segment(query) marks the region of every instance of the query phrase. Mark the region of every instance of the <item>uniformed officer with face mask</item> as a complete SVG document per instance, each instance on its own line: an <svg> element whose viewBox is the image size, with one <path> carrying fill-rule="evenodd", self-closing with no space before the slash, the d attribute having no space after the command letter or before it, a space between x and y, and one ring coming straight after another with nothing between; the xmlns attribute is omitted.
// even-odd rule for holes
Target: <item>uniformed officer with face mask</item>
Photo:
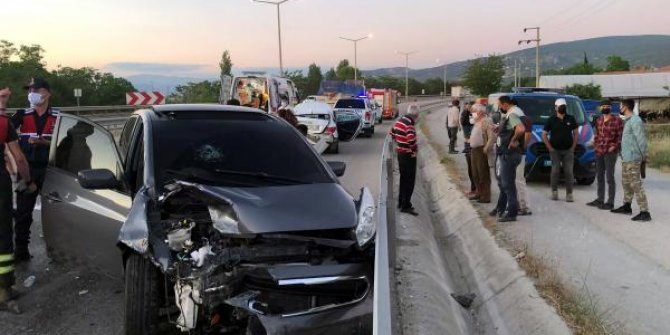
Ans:
<svg viewBox="0 0 670 335"><path fill-rule="evenodd" d="M30 107L24 110L20 110L10 119L14 126L19 132L19 144L30 166L30 173L38 189L42 187L48 162L51 139L58 116L59 111L51 107L49 101L51 94L49 82L41 78L34 78L28 86L28 100ZM17 204L15 220L15 258L16 262L29 261L31 257L28 248L30 236L30 229L33 219L33 211L37 200L38 192L27 194L21 194L17 196Z"/></svg>

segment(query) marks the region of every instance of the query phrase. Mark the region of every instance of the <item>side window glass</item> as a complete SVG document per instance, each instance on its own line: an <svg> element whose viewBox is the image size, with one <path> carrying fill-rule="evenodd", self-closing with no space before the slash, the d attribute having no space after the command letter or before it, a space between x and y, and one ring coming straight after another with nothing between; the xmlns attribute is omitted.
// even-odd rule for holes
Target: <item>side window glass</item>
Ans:
<svg viewBox="0 0 670 335"><path fill-rule="evenodd" d="M132 115L126 122L123 129L121 134L118 140L119 145L119 149L122 160L125 161L129 147L131 143L133 131L137 122L138 116Z"/></svg>
<svg viewBox="0 0 670 335"><path fill-rule="evenodd" d="M55 166L58 168L76 175L80 170L97 169L107 169L115 173L121 181L121 169L117 157L116 149L113 138L101 128L95 127L91 124L87 122L62 116L56 145L55 160Z"/></svg>

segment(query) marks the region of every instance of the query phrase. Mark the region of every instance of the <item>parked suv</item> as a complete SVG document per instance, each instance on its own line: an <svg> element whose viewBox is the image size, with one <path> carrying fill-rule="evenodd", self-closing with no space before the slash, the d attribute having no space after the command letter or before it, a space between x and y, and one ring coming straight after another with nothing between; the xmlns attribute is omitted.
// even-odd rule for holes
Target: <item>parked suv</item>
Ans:
<svg viewBox="0 0 670 335"><path fill-rule="evenodd" d="M542 132L545 124L549 117L555 114L555 100L561 97L567 101L567 113L575 118L579 126L578 144L575 150L574 174L578 184L589 185L594 182L596 173L595 164L596 158L594 144L594 133L591 124L587 118L581 98L556 92L549 92L545 91L537 92L530 91L521 93L498 93L488 96L489 111L499 112L497 103L500 96L506 95L516 100L518 105L533 122L532 137L527 145L525 173L527 178L534 176L549 177L551 170L551 162L549 152L542 140Z"/></svg>
<svg viewBox="0 0 670 335"><path fill-rule="evenodd" d="M357 200L348 194L337 180L345 171L344 163L323 161L294 127L272 115L250 108L214 105L161 105L135 112L126 123L117 145L109 132L99 125L81 117L63 114L57 123L45 182L42 192L42 219L45 238L50 255L71 258L101 268L114 275L125 269L125 334L153 334L176 327L183 332L202 334L290 334L332 331L344 334L371 333L375 222L374 217L374 199L365 187Z"/></svg>
<svg viewBox="0 0 670 335"><path fill-rule="evenodd" d="M341 113L354 112L360 116L363 122L362 133L369 137L373 135L375 131L375 125L377 117L374 109L369 99L365 97L349 97L347 98L341 98L337 100L334 106L334 110L335 114Z"/></svg>

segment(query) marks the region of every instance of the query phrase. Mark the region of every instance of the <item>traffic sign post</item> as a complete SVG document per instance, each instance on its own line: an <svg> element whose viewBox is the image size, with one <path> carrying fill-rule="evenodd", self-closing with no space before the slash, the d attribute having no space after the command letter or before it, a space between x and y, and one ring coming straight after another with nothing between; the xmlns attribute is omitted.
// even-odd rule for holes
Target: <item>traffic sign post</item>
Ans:
<svg viewBox="0 0 670 335"><path fill-rule="evenodd" d="M74 90L74 97L76 98L77 104L77 115L79 115L80 101L81 96L82 98L82 89L76 88Z"/></svg>
<svg viewBox="0 0 670 335"><path fill-rule="evenodd" d="M165 104L165 98L163 94L157 91L150 92L146 92L142 91L143 92L128 92L126 95L126 99L127 105L139 106L156 105Z"/></svg>

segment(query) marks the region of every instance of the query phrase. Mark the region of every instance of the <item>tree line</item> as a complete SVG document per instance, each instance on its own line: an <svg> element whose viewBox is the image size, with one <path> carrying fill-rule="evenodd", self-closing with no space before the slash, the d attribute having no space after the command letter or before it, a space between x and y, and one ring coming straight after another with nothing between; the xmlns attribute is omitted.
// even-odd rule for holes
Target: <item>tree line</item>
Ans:
<svg viewBox="0 0 670 335"><path fill-rule="evenodd" d="M6 40L0 40L0 85L9 86L13 94L9 102L9 107L18 108L27 106L27 99L25 93L24 86L28 84L33 77L41 77L47 80L51 87L51 103L55 106L65 107L78 105L74 93L75 88L83 90L80 105L89 106L122 105L126 103L125 96L126 92L135 91L133 85L126 79L117 77L110 73L101 72L91 67L83 67L79 68L58 66L52 70L47 70L44 58L45 50L39 45L18 45Z"/></svg>
<svg viewBox="0 0 670 335"><path fill-rule="evenodd" d="M343 59L337 65L323 73L322 68L315 63L310 64L306 74L301 70L289 71L284 74L294 82L302 97L317 94L322 80L336 80L345 81L354 79L354 68L347 59ZM168 103L196 103L217 102L220 94L221 86L220 81L200 81L177 86L174 92L168 96ZM405 79L391 76L366 76L363 71L357 69L359 79L369 88L387 88L394 89L404 94L405 90ZM433 78L422 82L409 77L408 90L410 95L426 94L431 95L440 95L444 89L444 82L442 78ZM232 63L230 52L224 51L219 64L222 75L232 75ZM452 83L447 83L447 90L450 90Z"/></svg>

